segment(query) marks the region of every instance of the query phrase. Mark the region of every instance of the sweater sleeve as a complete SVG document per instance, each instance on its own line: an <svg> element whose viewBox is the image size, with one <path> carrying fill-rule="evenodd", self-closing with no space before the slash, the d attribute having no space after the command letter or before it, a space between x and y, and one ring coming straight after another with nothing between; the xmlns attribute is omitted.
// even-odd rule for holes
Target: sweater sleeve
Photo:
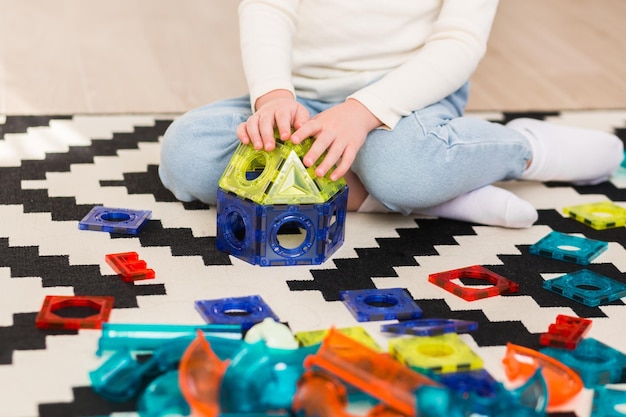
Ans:
<svg viewBox="0 0 626 417"><path fill-rule="evenodd" d="M296 25L296 14L300 0L242 0L239 6L240 44L244 72L248 86L251 104L253 111L256 100L263 94L276 89L284 89L290 91L295 95L291 74L291 64L292 40Z"/></svg>
<svg viewBox="0 0 626 417"><path fill-rule="evenodd" d="M401 118L415 111L438 101L455 91L467 82L485 53L489 35L498 4L498 0L445 0L442 9L430 35L423 46L406 62L377 81L357 91L348 97L358 100L374 114L388 129L393 129Z"/></svg>

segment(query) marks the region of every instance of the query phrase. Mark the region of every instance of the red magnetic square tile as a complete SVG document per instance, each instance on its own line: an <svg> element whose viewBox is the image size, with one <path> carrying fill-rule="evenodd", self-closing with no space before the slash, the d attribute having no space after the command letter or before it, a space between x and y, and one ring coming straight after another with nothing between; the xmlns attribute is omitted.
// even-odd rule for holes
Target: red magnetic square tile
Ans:
<svg viewBox="0 0 626 417"><path fill-rule="evenodd" d="M434 284L468 301L472 301L480 299L508 293L513 293L519 291L519 285L516 283L479 265L476 265L467 267L438 273L429 275L429 281ZM488 281L494 285L490 287L480 289L463 287L453 282L451 282L456 279L474 279Z"/></svg>

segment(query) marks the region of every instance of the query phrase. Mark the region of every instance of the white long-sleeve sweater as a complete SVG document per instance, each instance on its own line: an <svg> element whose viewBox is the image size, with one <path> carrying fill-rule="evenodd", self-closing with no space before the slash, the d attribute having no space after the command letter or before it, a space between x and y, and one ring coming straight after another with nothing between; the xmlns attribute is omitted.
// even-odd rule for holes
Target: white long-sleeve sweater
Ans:
<svg viewBox="0 0 626 417"><path fill-rule="evenodd" d="M298 96L326 101L340 101L350 97L362 103L389 128L393 128L402 117L442 99L467 82L485 53L489 35L499 0L241 0L239 8L241 52L252 105L261 95L276 89L286 89Z"/></svg>

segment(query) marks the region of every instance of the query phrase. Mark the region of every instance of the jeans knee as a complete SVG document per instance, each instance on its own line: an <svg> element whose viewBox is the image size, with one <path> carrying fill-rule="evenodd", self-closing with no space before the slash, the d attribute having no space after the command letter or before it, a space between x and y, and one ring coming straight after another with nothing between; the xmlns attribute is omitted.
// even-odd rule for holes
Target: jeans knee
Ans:
<svg viewBox="0 0 626 417"><path fill-rule="evenodd" d="M159 173L161 181L165 187L173 193L176 198L182 201L191 201L198 200L211 205L215 205L219 179L238 143L236 135L233 130L229 135L220 134L225 129L213 129L192 115L183 115L172 123L165 132L162 140Z"/></svg>

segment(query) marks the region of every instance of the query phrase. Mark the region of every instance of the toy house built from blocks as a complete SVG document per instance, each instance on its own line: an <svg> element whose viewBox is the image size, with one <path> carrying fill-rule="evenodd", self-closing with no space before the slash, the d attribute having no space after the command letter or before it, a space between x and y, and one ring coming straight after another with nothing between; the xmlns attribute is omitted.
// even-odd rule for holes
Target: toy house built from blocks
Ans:
<svg viewBox="0 0 626 417"><path fill-rule="evenodd" d="M240 144L220 179L217 200L217 249L253 264L264 266L321 264L341 246L344 240L348 190L345 180L331 181L328 175L318 178L314 172L317 164L307 169L301 159L310 148L314 139L310 138L299 144L277 140L275 149L270 152L263 150L255 150L253 146Z"/></svg>

